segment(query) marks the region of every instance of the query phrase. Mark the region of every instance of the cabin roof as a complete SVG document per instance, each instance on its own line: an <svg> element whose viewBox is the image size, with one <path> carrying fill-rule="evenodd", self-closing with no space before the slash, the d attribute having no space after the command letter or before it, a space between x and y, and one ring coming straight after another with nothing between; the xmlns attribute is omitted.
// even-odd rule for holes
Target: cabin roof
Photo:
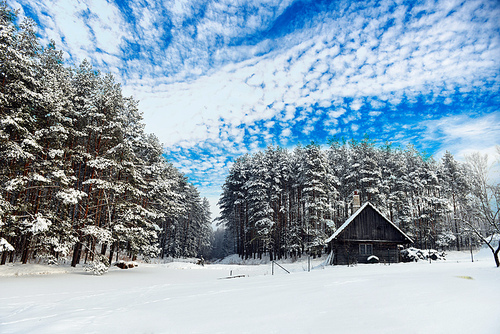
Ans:
<svg viewBox="0 0 500 334"><path fill-rule="evenodd" d="M330 237L325 240L325 243L328 243L337 238L342 232L367 206L369 206L373 209L387 222L391 225L413 244L413 240L409 237L400 229L392 222L388 219L374 206L369 202L367 202L362 206L352 215L340 226L340 228L335 231Z"/></svg>

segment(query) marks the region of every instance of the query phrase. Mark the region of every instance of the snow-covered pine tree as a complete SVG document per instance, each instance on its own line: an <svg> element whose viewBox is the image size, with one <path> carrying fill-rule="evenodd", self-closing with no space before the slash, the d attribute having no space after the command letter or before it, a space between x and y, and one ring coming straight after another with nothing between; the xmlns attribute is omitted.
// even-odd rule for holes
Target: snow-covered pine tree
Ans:
<svg viewBox="0 0 500 334"><path fill-rule="evenodd" d="M460 250L462 246L462 240L469 242L469 237L462 238L461 231L462 233L461 224L466 214L465 209L464 211L467 201L467 194L470 193L470 185L467 180L466 177L467 172L464 165L457 162L451 153L447 151L444 155L441 161L441 165L439 171L440 182L442 186L442 194L447 198L448 202L451 207L449 221L447 225L440 234L444 235L453 235L456 249ZM450 236L446 238L452 241ZM450 246L449 241L446 245Z"/></svg>
<svg viewBox="0 0 500 334"><path fill-rule="evenodd" d="M232 236L236 251L241 257L250 256L248 249L247 238L249 229L248 222L248 215L247 192L244 186L249 177L250 155L245 155L236 159L233 165L230 169L222 188L222 193L218 203L221 211L221 216L219 224L223 225L227 229L228 234Z"/></svg>
<svg viewBox="0 0 500 334"><path fill-rule="evenodd" d="M30 254L33 250L32 245L37 243L39 232L46 229L47 224L37 224L42 221L50 224L50 213L40 206L46 188L50 185L50 180L45 177L37 158L43 157L43 148L38 141L36 134L40 125L36 113L41 100L40 89L41 83L38 77L40 71L39 58L40 47L35 34L33 21L25 18L18 29L15 25L16 15L2 2L0 6L1 49L0 56L1 91L0 154L2 162L1 181L4 186L4 193L2 197L10 204L10 214L3 217L3 228L7 233L9 238L14 244L15 249L22 252L22 262L26 263Z"/></svg>
<svg viewBox="0 0 500 334"><path fill-rule="evenodd" d="M381 170L381 178L379 196L381 207L385 209L388 218L399 225L398 216L399 211L406 201L406 194L404 190L403 178L406 172L405 166L403 158L402 149L398 147L393 147L392 143L386 142L380 149L378 156L379 165Z"/></svg>
<svg viewBox="0 0 500 334"><path fill-rule="evenodd" d="M17 52L16 40L17 30L15 25L16 15L7 5L5 1L0 1L0 82L1 86L0 93L0 183L1 187L0 196L0 234L2 245L10 245L2 247L2 255L1 264L5 264L8 255L14 256L14 247L10 244L15 244L18 236L17 231L17 223L11 217L16 205L11 204L15 196L14 191L7 192L5 186L18 172L17 160L27 156L16 141L16 134L12 133L19 131L23 134L23 128L19 129L18 122L13 118L15 106L13 99L16 89L15 85L16 81L16 72L20 71L19 66L26 66L26 58L22 54ZM22 178L17 181L22 183Z"/></svg>
<svg viewBox="0 0 500 334"><path fill-rule="evenodd" d="M305 234L306 249L321 248L327 236L327 221L332 215L332 209L329 202L329 192L333 192L334 189L328 189L329 179L326 156L318 145L312 143L304 148L299 167L299 175L298 179L302 190L301 203L303 210L303 223L302 227Z"/></svg>
<svg viewBox="0 0 500 334"><path fill-rule="evenodd" d="M248 204L248 228L250 248L249 251L253 256L256 252L260 259L263 253L267 252L270 248L274 247L272 238L274 223L272 216L273 212L270 206L270 201L271 191L269 182L270 178L269 171L265 162L265 157L263 152L259 152L252 156L249 172L249 176L244 186L247 194L246 201Z"/></svg>
<svg viewBox="0 0 500 334"><path fill-rule="evenodd" d="M173 255L171 251L173 246L176 243L175 236L176 227L179 219L184 213L185 208L184 203L184 197L180 191L183 180L182 176L174 166L164 161L160 164L156 164L154 169L158 169L153 180L151 180L150 195L150 200L157 211L163 214L159 222L160 229L159 233L160 249L160 254L162 258L166 255Z"/></svg>
<svg viewBox="0 0 500 334"><path fill-rule="evenodd" d="M353 165L352 166L355 172L354 180L350 180L356 184L356 189L360 191L361 202L366 202L368 201L378 206L382 204L380 199L381 179L381 173L377 156L378 151L375 147L374 141L365 136L360 142L351 141L351 145Z"/></svg>
<svg viewBox="0 0 500 334"><path fill-rule="evenodd" d="M328 164L328 169L331 176L331 188L335 189L335 199L332 204L334 211L332 219L337 229L349 217L350 213L349 203L355 188L349 184L347 177L350 175L351 155L349 148L345 140L340 140L336 138L329 141L330 145L326 152Z"/></svg>
<svg viewBox="0 0 500 334"><path fill-rule="evenodd" d="M106 152L106 157L116 162L116 170L113 177L109 182L115 186L110 191L104 190L105 201L109 201L108 196L112 199L112 210L116 218L111 221L109 228L113 234L113 239L111 245L110 257L115 250L118 256L120 248L127 251L129 256L133 258L141 254L147 260L158 255L157 235L159 231L158 225L164 214L156 208L154 200L150 195L150 190L154 185L153 179L157 179L156 174L152 172L162 160L158 142L152 142L155 138L148 139L143 130L142 117L138 110L137 102L131 98L123 98L117 85L109 85L115 88L118 111L113 135L119 138L115 145ZM106 244L104 244L101 253L105 253Z"/></svg>
<svg viewBox="0 0 500 334"><path fill-rule="evenodd" d="M300 179L302 162L304 153L304 147L299 144L292 152L290 160L290 193L289 197L290 201L289 216L289 230L287 244L288 251L292 257L299 256L305 251L304 224L304 207L302 197L303 187Z"/></svg>
<svg viewBox="0 0 500 334"><path fill-rule="evenodd" d="M211 217L210 204L209 200L205 196L202 200L201 209L201 219L197 241L197 251L198 257L202 256L205 258L209 258L211 255L212 245L214 238L214 234L212 226L212 221Z"/></svg>
<svg viewBox="0 0 500 334"><path fill-rule="evenodd" d="M187 188L187 199L188 211L182 222L183 228L183 249L182 256L195 257L199 257L208 251L209 245L211 240L212 234L210 223L210 211L208 201L201 198L197 189L193 185L189 184Z"/></svg>
<svg viewBox="0 0 500 334"><path fill-rule="evenodd" d="M42 174L50 181L43 191L43 198L40 202L39 207L44 210L53 222L44 237L40 242L37 253L51 261L56 261L59 256L67 256L74 242L74 237L72 233L70 208L87 194L73 188L74 177L69 157L71 153L69 149L70 135L73 128L72 117L72 104L69 96L73 94L68 71L63 65L63 56L61 51L57 51L52 41L40 54L39 77L44 78L40 93L41 99L36 111L36 117L38 125L35 135L43 150L42 155L37 157L37 162Z"/></svg>
<svg viewBox="0 0 500 334"><path fill-rule="evenodd" d="M265 181L268 184L270 196L270 207L272 211L272 219L274 223L272 235L272 241L273 249L269 249L271 259L276 258L281 259L284 255L286 258L288 251L288 238L289 240L288 228L290 220L290 199L291 179L290 162L291 158L289 153L286 149L279 147L274 147L270 146L265 150L264 163L266 167L268 179Z"/></svg>

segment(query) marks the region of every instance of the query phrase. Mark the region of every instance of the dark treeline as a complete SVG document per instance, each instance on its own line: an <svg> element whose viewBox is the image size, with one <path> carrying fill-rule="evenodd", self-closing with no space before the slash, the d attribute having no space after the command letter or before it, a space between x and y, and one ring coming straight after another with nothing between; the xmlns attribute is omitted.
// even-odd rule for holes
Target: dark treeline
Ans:
<svg viewBox="0 0 500 334"><path fill-rule="evenodd" d="M326 150L317 145L299 146L292 151L277 147L269 147L266 151L240 157L233 165L225 182L219 204L221 208L221 224L226 228L225 247L233 250L243 257L258 257L268 253L272 259L300 255L311 250L321 250L324 245L324 240L350 216L352 197L355 190L359 193L362 203L369 201L377 207L415 241L416 246L422 248L446 248L461 249L477 242L477 237L471 231L476 231L484 236L497 232L498 223L490 224L485 215L484 195L492 194L491 188L482 190L478 176L485 176L485 168L480 172L474 171L474 166L485 166L486 160L478 154L473 155L469 163L458 163L449 152L438 162L411 147L397 148L389 144L378 146L366 137L363 141L332 141Z"/></svg>
<svg viewBox="0 0 500 334"><path fill-rule="evenodd" d="M183 175L162 157L162 148L156 137L145 133L141 115L134 99L122 96L121 89L111 75L102 75L85 60L77 68L68 68L63 65L62 53L52 44L42 48L35 33L35 25L30 19L16 25L16 14L2 1L0 5L0 244L1 264L11 261L27 262L34 258L54 261L62 257L70 257L74 266L83 260L106 263L115 256L126 255L132 258L141 255L146 258L158 256L198 256L209 249L211 237L209 204L187 180Z"/></svg>

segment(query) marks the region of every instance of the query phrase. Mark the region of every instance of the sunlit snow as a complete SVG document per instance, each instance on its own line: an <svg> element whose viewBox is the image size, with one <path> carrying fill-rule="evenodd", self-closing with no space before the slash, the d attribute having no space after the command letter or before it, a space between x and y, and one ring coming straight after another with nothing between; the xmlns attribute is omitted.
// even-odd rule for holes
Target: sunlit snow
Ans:
<svg viewBox="0 0 500 334"><path fill-rule="evenodd" d="M307 333L498 333L500 322L498 315L498 301L500 297L500 276L489 250L483 249L473 263L468 252L454 252L443 261L391 264L358 265L354 267L340 266L318 266L324 259L314 259L309 273L306 259L294 263L280 262L291 274L287 273L276 266L273 277L270 262L258 265L212 264L201 266L191 263L141 264L136 268L124 270L113 267L103 276L93 276L78 268L29 265L0 265L0 333L9 333Z"/></svg>

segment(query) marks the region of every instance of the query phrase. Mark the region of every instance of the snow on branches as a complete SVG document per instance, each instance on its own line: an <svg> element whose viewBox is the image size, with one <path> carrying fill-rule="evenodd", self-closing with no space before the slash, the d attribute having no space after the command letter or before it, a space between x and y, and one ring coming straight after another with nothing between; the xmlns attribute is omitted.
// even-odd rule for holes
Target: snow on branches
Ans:
<svg viewBox="0 0 500 334"><path fill-rule="evenodd" d="M76 189L66 189L59 191L56 195L56 197L62 201L64 205L73 205L78 204L78 202L82 200L82 198L86 197L88 195L84 192Z"/></svg>
<svg viewBox="0 0 500 334"><path fill-rule="evenodd" d="M24 220L22 224L24 225L24 230L26 233L30 233L34 235L40 234L41 233L47 231L52 224L52 221L41 214L37 213L32 219L28 220Z"/></svg>
<svg viewBox="0 0 500 334"><path fill-rule="evenodd" d="M145 133L141 115L133 98L123 97L120 86L110 74L100 74L86 59L77 67L65 67L62 51L56 49L53 41L46 47L40 46L33 22L28 20L18 25L16 15L4 2L0 2L0 78L2 107L0 111L0 233L3 249L14 253L8 260L26 262L35 257L52 261L72 253L72 265L76 266L81 261L94 264L89 267L93 273L103 273L114 255L149 258L159 255L198 256L209 247L211 238L210 213L194 187L187 182L185 177L162 157L163 149L155 136ZM7 259L4 251L1 255L2 265Z"/></svg>

